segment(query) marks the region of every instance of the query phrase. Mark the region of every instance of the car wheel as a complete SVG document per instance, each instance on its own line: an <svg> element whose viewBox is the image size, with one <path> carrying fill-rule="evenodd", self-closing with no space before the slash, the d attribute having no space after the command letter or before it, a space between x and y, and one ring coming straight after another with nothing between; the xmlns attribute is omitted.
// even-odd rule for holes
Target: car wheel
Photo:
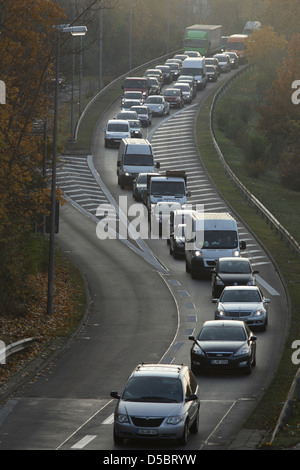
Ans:
<svg viewBox="0 0 300 470"><path fill-rule="evenodd" d="M195 419L191 427L190 428L190 432L193 434L197 434L199 429L199 409L198 409Z"/></svg>
<svg viewBox="0 0 300 470"><path fill-rule="evenodd" d="M114 429L113 435L114 443L117 445L122 445L123 443L123 438L116 434Z"/></svg>
<svg viewBox="0 0 300 470"><path fill-rule="evenodd" d="M247 365L245 369L244 368L244 373L247 375L251 375L252 369L251 360Z"/></svg>
<svg viewBox="0 0 300 470"><path fill-rule="evenodd" d="M191 272L191 269L187 261L186 262L186 272L189 273Z"/></svg>
<svg viewBox="0 0 300 470"><path fill-rule="evenodd" d="M188 437L188 424L186 421L184 428L182 436L178 439L178 443L183 446L187 445Z"/></svg>

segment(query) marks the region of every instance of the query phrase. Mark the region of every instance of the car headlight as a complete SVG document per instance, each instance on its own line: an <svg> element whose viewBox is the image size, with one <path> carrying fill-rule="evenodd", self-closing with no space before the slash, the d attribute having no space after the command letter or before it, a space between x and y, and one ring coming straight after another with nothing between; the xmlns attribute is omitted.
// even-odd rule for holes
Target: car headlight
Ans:
<svg viewBox="0 0 300 470"><path fill-rule="evenodd" d="M200 356L205 356L204 352L203 351L199 345L195 343L192 348L192 353L193 353Z"/></svg>
<svg viewBox="0 0 300 470"><path fill-rule="evenodd" d="M238 349L234 355L236 356L243 355L248 355L250 353L250 349L249 346L245 345L244 345Z"/></svg>
<svg viewBox="0 0 300 470"><path fill-rule="evenodd" d="M236 249L233 253L234 258L235 257L239 257L240 255L239 251L237 250Z"/></svg>
<svg viewBox="0 0 300 470"><path fill-rule="evenodd" d="M198 257L202 256L202 252L200 250L196 250L194 254L195 254L196 257Z"/></svg>
<svg viewBox="0 0 300 470"><path fill-rule="evenodd" d="M124 414L118 414L116 419L117 419L118 422L122 424L125 423L129 423L129 420L128 415Z"/></svg>
<svg viewBox="0 0 300 470"><path fill-rule="evenodd" d="M225 312L223 310L219 309L218 308L216 313L220 316L225 316Z"/></svg>
<svg viewBox="0 0 300 470"><path fill-rule="evenodd" d="M216 284L219 285L224 285L224 283L218 276L216 279Z"/></svg>
<svg viewBox="0 0 300 470"><path fill-rule="evenodd" d="M176 416L171 416L167 418L167 423L169 424L176 425L182 422L183 420L184 422L184 415L180 415Z"/></svg>
<svg viewBox="0 0 300 470"><path fill-rule="evenodd" d="M266 312L262 309L260 309L256 311L252 314L255 316L260 316L264 314Z"/></svg>
<svg viewBox="0 0 300 470"><path fill-rule="evenodd" d="M251 281L248 281L246 285L255 285L254 281L253 280L249 280Z"/></svg>

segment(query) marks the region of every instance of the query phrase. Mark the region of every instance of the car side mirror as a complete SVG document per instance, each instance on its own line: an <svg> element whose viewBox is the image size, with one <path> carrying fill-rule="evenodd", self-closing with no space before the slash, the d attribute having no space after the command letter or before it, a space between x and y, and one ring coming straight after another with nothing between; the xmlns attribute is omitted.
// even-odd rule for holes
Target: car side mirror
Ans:
<svg viewBox="0 0 300 470"><path fill-rule="evenodd" d="M156 166L155 164L156 168L158 168L159 170L160 166L160 162L156 162Z"/></svg>
<svg viewBox="0 0 300 470"><path fill-rule="evenodd" d="M218 303L219 299L215 298L213 300L212 298L212 303Z"/></svg>
<svg viewBox="0 0 300 470"><path fill-rule="evenodd" d="M120 396L118 392L116 391L111 391L110 396L113 398L120 399Z"/></svg>
<svg viewBox="0 0 300 470"><path fill-rule="evenodd" d="M240 244L240 248L241 250L245 250L246 248L246 242L245 241L241 241Z"/></svg>
<svg viewBox="0 0 300 470"><path fill-rule="evenodd" d="M198 396L196 394L192 394L188 397L186 397L185 402L194 401L198 399Z"/></svg>

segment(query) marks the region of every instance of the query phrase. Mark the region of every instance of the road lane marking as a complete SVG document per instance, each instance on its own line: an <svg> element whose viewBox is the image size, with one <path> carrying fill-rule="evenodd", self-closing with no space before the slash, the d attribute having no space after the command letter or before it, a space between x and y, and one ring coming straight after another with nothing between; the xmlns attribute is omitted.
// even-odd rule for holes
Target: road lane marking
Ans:
<svg viewBox="0 0 300 470"><path fill-rule="evenodd" d="M98 436L95 435L87 435L71 447L71 449L81 449L87 445L90 442Z"/></svg>
<svg viewBox="0 0 300 470"><path fill-rule="evenodd" d="M256 278L260 285L261 284L271 295L276 296L280 296L280 293L278 292L258 275L256 275Z"/></svg>

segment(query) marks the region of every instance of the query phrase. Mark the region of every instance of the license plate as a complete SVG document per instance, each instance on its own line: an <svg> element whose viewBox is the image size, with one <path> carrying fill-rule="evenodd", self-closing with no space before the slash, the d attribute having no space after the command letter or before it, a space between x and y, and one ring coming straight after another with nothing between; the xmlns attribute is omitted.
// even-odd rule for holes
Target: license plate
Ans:
<svg viewBox="0 0 300 470"><path fill-rule="evenodd" d="M158 433L159 432L155 429L137 429L136 432L137 434L142 435L157 435Z"/></svg>
<svg viewBox="0 0 300 470"><path fill-rule="evenodd" d="M224 365L228 364L228 360L213 360L212 359L211 364L218 365Z"/></svg>

